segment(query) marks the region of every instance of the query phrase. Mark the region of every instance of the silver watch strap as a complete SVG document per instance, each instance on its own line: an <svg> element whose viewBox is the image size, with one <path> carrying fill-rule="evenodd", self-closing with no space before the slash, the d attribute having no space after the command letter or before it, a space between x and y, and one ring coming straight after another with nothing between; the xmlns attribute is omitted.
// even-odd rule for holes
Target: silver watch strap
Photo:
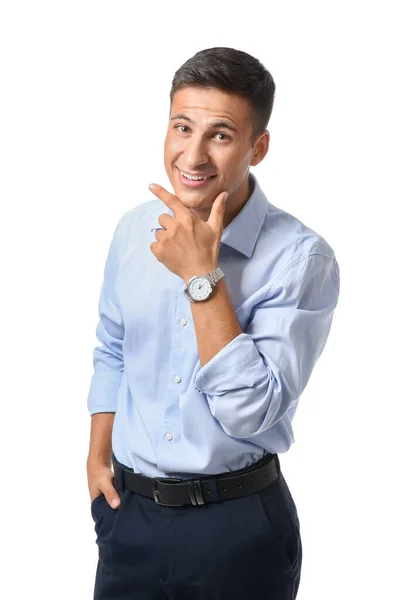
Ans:
<svg viewBox="0 0 418 600"><path fill-rule="evenodd" d="M206 274L212 285L213 286L225 275L224 273L219 266L216 269L211 272Z"/></svg>

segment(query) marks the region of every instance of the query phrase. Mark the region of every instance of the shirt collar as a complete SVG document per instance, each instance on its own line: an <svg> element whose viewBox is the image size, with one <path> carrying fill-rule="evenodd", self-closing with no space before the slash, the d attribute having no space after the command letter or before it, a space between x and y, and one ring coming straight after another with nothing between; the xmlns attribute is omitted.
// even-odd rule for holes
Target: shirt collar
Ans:
<svg viewBox="0 0 418 600"><path fill-rule="evenodd" d="M268 201L259 184L254 174L250 171L249 175L250 181L250 188L253 184L253 190L248 200L241 210L223 231L221 239L221 244L225 244L243 254L249 258L251 257L259 234L265 219L268 208ZM151 228L151 231L155 229L161 229L158 219L161 213L156 216ZM165 211L174 216L173 211L164 205Z"/></svg>

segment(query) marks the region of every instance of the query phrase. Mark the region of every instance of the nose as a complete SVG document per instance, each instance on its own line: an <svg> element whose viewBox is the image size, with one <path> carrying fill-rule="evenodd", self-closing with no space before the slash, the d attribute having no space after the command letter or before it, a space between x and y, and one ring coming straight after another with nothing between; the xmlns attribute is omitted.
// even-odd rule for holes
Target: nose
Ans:
<svg viewBox="0 0 418 600"><path fill-rule="evenodd" d="M190 171L196 170L202 165L208 162L207 156L207 152L204 140L196 136L192 139L189 139L185 148L184 154L187 167Z"/></svg>

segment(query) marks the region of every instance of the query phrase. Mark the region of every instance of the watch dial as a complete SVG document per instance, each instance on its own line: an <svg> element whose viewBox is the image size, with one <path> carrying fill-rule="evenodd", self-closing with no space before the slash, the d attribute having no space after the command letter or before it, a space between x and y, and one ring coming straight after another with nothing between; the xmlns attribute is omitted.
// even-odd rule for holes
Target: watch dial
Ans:
<svg viewBox="0 0 418 600"><path fill-rule="evenodd" d="M189 291L193 299L200 300L204 300L210 295L211 291L211 286L208 280L204 278L198 278L191 283Z"/></svg>

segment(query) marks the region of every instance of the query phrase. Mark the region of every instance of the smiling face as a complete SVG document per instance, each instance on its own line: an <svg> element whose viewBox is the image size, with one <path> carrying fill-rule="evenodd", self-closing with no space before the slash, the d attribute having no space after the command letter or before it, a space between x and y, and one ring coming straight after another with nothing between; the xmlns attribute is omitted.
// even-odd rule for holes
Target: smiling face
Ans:
<svg viewBox="0 0 418 600"><path fill-rule="evenodd" d="M212 88L201 88L190 86L178 91L174 94L164 148L164 162L166 171L174 190L174 194L201 219L207 221L213 202L221 192L225 191L229 193L225 209L224 228L238 214L250 196L248 180L249 166L258 164L268 152L269 134L266 129L252 144L253 124L252 108L245 98ZM206 181L195 181L188 179L184 175L204 177L211 176Z"/></svg>

